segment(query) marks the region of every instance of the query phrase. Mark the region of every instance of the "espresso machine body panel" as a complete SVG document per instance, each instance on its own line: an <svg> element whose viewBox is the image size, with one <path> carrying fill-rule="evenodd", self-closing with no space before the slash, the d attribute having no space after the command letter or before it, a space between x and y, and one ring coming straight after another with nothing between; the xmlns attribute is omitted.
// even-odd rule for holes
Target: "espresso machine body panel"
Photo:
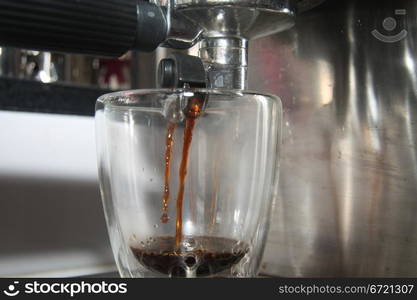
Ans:
<svg viewBox="0 0 417 300"><path fill-rule="evenodd" d="M417 122L417 45L416 2L411 0L391 1L347 1L327 1L319 7L299 16L293 29L270 37L260 39L250 44L249 71L249 88L275 94L282 98L284 109L283 140L279 192L261 273L282 276L321 276L386 277L417 276Z"/></svg>

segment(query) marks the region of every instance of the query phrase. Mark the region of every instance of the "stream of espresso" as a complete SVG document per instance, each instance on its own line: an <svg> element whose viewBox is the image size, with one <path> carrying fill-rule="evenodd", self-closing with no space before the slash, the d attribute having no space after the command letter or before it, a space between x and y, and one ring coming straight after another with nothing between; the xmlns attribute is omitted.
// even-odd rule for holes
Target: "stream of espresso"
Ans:
<svg viewBox="0 0 417 300"><path fill-rule="evenodd" d="M185 186L185 178L186 180L188 162L189 152L192 140L193 132L197 118L201 115L204 98L197 94L189 100L188 105L185 111L186 122L184 132L183 146L182 157L180 165L179 174L179 188L177 197L176 201L176 230L175 241L176 249L180 248L182 237L182 220L183 202Z"/></svg>
<svg viewBox="0 0 417 300"><path fill-rule="evenodd" d="M196 120L201 114L204 101L204 97L196 93L192 98L189 99L188 104L185 110L185 124L182 155L179 171L179 187L176 202L176 228L175 241L176 249L180 248L182 237L182 216L185 187L185 180L187 175L188 159L192 140L193 132L196 122ZM162 207L163 211L161 218L161 223L167 223L169 219L168 214L168 206L170 195L170 188L169 184L171 169L172 150L174 141L174 133L176 125L169 121L167 129L165 159L165 175L164 180L163 203Z"/></svg>
<svg viewBox="0 0 417 300"><path fill-rule="evenodd" d="M161 217L161 222L166 224L169 220L168 213L168 206L170 195L170 189L169 185L170 175L170 168L172 153L172 149L174 140L173 137L176 126L176 123L169 122L167 129L166 143L165 164L164 189L163 194L163 205L162 207L163 213Z"/></svg>

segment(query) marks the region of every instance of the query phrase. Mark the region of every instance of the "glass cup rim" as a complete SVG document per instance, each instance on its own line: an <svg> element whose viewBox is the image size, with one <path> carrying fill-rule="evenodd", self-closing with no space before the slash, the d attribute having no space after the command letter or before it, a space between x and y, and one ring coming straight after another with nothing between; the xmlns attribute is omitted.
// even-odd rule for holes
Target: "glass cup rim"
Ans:
<svg viewBox="0 0 417 300"><path fill-rule="evenodd" d="M132 96L142 96L155 94L175 94L187 92L198 92L212 94L216 95L235 96L242 96L251 95L264 97L275 101L279 101L279 97L273 94L261 93L255 91L247 90L220 89L219 89L201 88L163 88L159 89L138 89L119 91L109 93L101 95L96 101L105 104L109 104L117 106L120 105L126 105L127 103L121 99L125 99L127 100Z"/></svg>

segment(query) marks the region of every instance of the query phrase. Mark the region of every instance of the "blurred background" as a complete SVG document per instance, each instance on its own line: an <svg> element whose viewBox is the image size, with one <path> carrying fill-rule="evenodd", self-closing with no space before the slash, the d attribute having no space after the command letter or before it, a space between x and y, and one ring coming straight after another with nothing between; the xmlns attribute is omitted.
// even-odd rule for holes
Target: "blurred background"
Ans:
<svg viewBox="0 0 417 300"><path fill-rule="evenodd" d="M168 50L160 49L155 53L129 52L117 59L36 51L6 47L0 47L0 161L0 235L2 239L0 246L0 276L81 276L97 274L107 274L116 270L108 238L98 186L94 125L94 108L96 99L103 94L118 90L155 87L155 71L157 62Z"/></svg>

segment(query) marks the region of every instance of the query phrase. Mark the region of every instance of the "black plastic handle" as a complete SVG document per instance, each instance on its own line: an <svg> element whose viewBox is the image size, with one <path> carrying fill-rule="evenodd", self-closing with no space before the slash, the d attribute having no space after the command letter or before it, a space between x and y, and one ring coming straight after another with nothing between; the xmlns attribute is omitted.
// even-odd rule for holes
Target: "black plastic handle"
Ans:
<svg viewBox="0 0 417 300"><path fill-rule="evenodd" d="M165 14L160 7L146 1L130 0L0 0L0 45L38 50L97 55L102 56L118 57L130 50L152 51L165 40L167 32L167 24Z"/></svg>

